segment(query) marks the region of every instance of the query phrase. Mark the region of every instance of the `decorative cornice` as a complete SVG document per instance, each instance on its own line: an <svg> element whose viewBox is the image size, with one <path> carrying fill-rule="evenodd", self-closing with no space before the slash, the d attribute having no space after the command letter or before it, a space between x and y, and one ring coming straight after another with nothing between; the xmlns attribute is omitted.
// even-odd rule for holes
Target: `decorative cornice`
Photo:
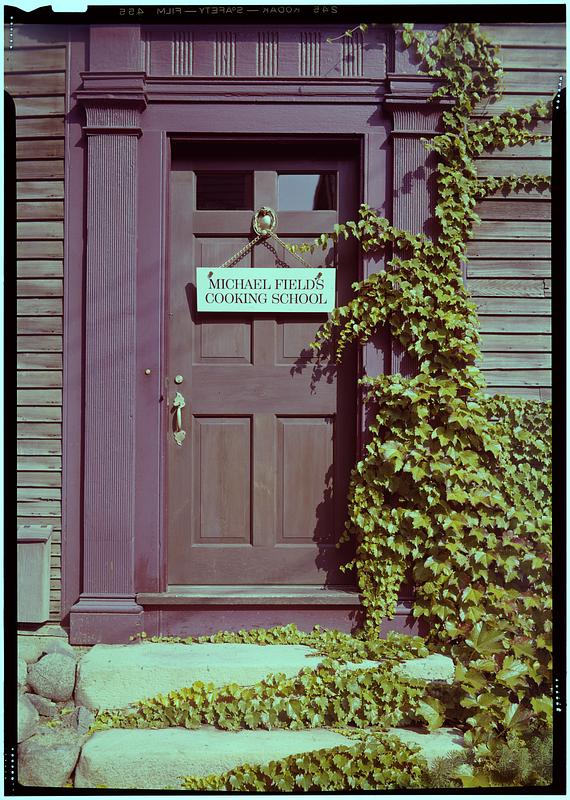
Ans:
<svg viewBox="0 0 570 800"><path fill-rule="evenodd" d="M219 78L214 82L200 77L182 78L153 78L147 79L145 92L148 103L229 102L233 103L266 102L271 103L296 102L377 104L382 102L384 90L383 83L365 78L346 81L336 78L253 78L249 79L231 78Z"/></svg>
<svg viewBox="0 0 570 800"><path fill-rule="evenodd" d="M441 82L428 76L418 75L405 75L389 73L387 77L387 84L388 88L386 102L388 106L400 105L405 106L422 106L427 107L435 113L441 112L454 103L452 99L445 97L431 100L433 93L441 86Z"/></svg>
<svg viewBox="0 0 570 800"><path fill-rule="evenodd" d="M80 74L82 79L82 88L76 92L77 101L86 107L93 108L97 105L118 108L131 109L140 113L146 108L147 100L145 89L146 74L142 72L85 72Z"/></svg>

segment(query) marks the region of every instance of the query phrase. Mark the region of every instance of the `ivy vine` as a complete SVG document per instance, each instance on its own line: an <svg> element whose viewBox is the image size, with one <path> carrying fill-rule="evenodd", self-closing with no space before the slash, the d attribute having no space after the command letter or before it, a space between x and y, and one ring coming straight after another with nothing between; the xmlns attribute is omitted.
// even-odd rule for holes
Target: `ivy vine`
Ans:
<svg viewBox="0 0 570 800"><path fill-rule="evenodd" d="M508 397L488 397L478 362L481 357L476 306L470 300L461 276L468 241L480 220L475 210L478 201L497 191L549 186L549 177L539 175L479 178L476 158L489 149L515 146L546 137L534 132L534 123L550 116L550 105L539 101L528 109L511 109L485 120L474 117L481 103L499 94L502 73L497 47L489 43L476 24L447 25L434 37L403 24L403 44L414 48L423 71L440 83L431 99L452 98L453 106L441 112L445 130L424 144L437 155L437 199L435 214L440 230L436 239L398 229L366 205L361 206L358 220L339 225L302 249L324 248L341 238L355 237L364 251L385 256L385 269L353 285L354 299L335 310L313 344L316 351L333 341L339 359L352 342L364 342L384 326L419 363L416 376L383 375L362 379L368 401L376 416L362 457L353 469L349 494L349 517L344 537L356 539L356 555L347 568L355 568L366 614L366 631L371 638L378 636L382 619L393 614L400 586L411 570L416 588L414 614L428 620L428 642L458 660L462 693L458 715L469 727L467 742L486 748L490 735L503 737L537 717L548 725L552 717L551 680L551 614L550 405Z"/></svg>
<svg viewBox="0 0 570 800"><path fill-rule="evenodd" d="M425 785L426 762L418 753L419 748L408 746L395 737L375 734L369 736L352 746L343 746L298 754L263 765L246 764L220 775L212 775L204 777L190 776L185 779L184 788L195 791L251 791L256 792L333 791L368 790L418 789Z"/></svg>

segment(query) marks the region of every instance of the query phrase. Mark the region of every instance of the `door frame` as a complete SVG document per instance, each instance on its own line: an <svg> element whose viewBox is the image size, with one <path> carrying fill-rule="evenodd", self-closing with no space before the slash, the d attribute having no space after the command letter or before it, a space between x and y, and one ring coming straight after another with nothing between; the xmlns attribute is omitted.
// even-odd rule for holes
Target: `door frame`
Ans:
<svg viewBox="0 0 570 800"><path fill-rule="evenodd" d="M244 80L155 78L140 70L140 54L146 40L137 25L79 27L70 32L68 76L69 113L66 119L66 213L64 327L64 414L62 556L63 564L62 623L69 621L72 641L81 643L124 641L141 630L154 634L161 629L161 610L141 606L140 595L167 591L165 547L164 447L167 418L165 386L166 194L169 171L170 137L210 137L213 131L224 136L318 138L355 138L360 141L362 201L380 210L402 228L424 223L430 215L428 190L392 197L395 174L421 167L420 186L429 179L428 158L421 137L435 132L441 111L426 107L434 82L414 75L397 54L392 68L402 72L387 76L385 56L373 77L281 80L263 77ZM377 374L398 366L380 338L362 347L358 373ZM364 258L360 277L379 268L374 258ZM124 381L133 395L105 389L100 398L96 386L120 387ZM394 35L388 27L374 34L390 44ZM103 492L112 470L118 491ZM127 321L119 337L113 321L117 316ZM333 26L314 26L328 35L339 34ZM359 448L365 425L360 401ZM174 35L161 26L160 45ZM116 164L124 170L124 182L116 181ZM118 214L105 217L107 206L116 207ZM110 234L117 247L106 246ZM128 187L137 197L134 205Z"/></svg>
<svg viewBox="0 0 570 800"><path fill-rule="evenodd" d="M242 145L248 146L252 144L269 145L263 157L263 166L259 168L263 170L269 169L286 170L291 167L292 171L306 172L306 166L299 166L295 158L300 158L300 154L305 145L309 151L307 158L311 163L311 169L317 171L333 169L332 165L335 159L342 161L344 171L350 169L350 179L354 184L351 190L351 194L354 199L354 211L350 211L351 219L360 201L362 177L362 139L358 136L347 136L333 135L329 136L315 135L299 135L291 134L283 135L271 134L267 135L259 134L250 135L238 133L234 135L226 134L213 134L205 138L201 135L193 136L188 134L168 136L169 141L173 143L183 143L187 149L187 153L180 158L185 161L194 161L193 166L188 169L203 169L202 165L205 160L208 166L204 168L208 171L219 167L221 162L216 162L210 151L217 152L217 148L223 149L225 145L232 146L239 152ZM351 419L341 420L340 424L344 426L350 426L351 446L355 449L348 460L351 468L361 444L362 405L354 401L354 413L349 414ZM166 475L164 486L165 507L164 516L165 535L164 540L166 552L172 542L169 538L169 513L171 509L172 495L168 475ZM181 452L172 442L170 433L166 436L164 449L166 470L173 469L173 464L179 460ZM355 348L351 369L355 373L354 382L352 386L352 375L345 377L345 387L350 380L352 396L356 393L357 389L356 379L362 374L360 348ZM168 386L176 372L190 372L190 365L185 368L172 365L165 377L166 391L170 391L170 398L177 387L173 384ZM349 279L344 278L348 287L357 279L362 280L362 258L359 252L357 262L350 267L352 271ZM166 579L162 593L167 593L166 600L170 600L174 591L180 588L180 583L190 587L193 581L170 581ZM185 409L184 416L188 412L185 427L190 426L190 433L183 446L193 446L192 419L194 412L192 400ZM160 599L160 593L142 590L141 602L157 604ZM259 580L250 582L256 586L257 599L261 602L264 596L265 581ZM228 164L242 168L238 157L230 160L226 156L223 161L224 167L229 168ZM346 506L346 493L343 488L338 494L336 504ZM169 560L169 553L165 552L165 560L169 563L180 563L183 556L179 553ZM255 157L248 153L245 169L256 169L251 165ZM350 557L344 551L338 552L337 564L343 559L348 561ZM201 145L208 145L208 155L202 156L202 164L200 161L200 156ZM298 587L302 585L293 581L289 584L282 584L285 592L292 587ZM205 590L203 584L208 582L196 583L196 592ZM230 580L224 583L224 588L220 587L220 593L226 593ZM189 382L187 390L192 398L193 390L193 384ZM334 448L335 454L339 445L339 439L335 435ZM306 413L308 417L322 413L314 410ZM339 579L336 583L348 585L351 581ZM210 594L212 598L216 593L216 587L212 584ZM165 331L165 344L168 351L168 329ZM286 239L287 235L278 228L277 233ZM293 413L280 411L280 415L287 417ZM184 387L187 383L185 379L180 391L186 394ZM208 413L202 409L197 416L202 416ZM274 587L269 580L267 584L273 591ZM240 412L238 416L247 416L247 412ZM280 167L268 166L279 162ZM165 367L168 371L168 352ZM171 420L169 426L169 431L173 430ZM311 236L306 235L306 241L311 240ZM269 203L276 208L274 200ZM168 275L169 264L167 264L166 272ZM236 580L235 584L240 584L241 580ZM308 597L308 592L304 592L304 597ZM314 236L321 232L315 230ZM343 204L339 204L336 208L341 208ZM169 327L165 318L165 327ZM339 216L339 223L344 218ZM177 357L176 364L181 364ZM279 149L285 150L285 155ZM326 154L321 152L326 148ZM228 417L234 416L228 412ZM247 583L242 589L247 589ZM211 162L216 163L215 168ZM260 207L256 205L253 210ZM344 212L349 213L345 207ZM225 313L223 318L227 320ZM340 521L344 524L344 518ZM188 306L184 305L185 311ZM343 369L342 364L339 371Z"/></svg>

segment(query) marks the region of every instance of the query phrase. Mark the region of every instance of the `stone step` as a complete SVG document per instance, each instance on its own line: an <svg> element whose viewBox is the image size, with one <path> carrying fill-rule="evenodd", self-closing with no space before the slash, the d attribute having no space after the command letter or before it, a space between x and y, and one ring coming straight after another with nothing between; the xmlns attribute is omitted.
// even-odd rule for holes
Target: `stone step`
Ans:
<svg viewBox="0 0 570 800"><path fill-rule="evenodd" d="M313 750L355 744L354 740L328 729L253 731L226 732L207 725L197 729L171 728L158 730L138 729L114 729L95 733L84 745L75 773L75 788L148 789L180 788L184 777L190 774L200 776L222 773L244 763L266 764L270 761ZM389 733L394 733L408 743L418 744L428 761L453 751L462 750L462 738L456 729L441 729L430 735L411 730L393 729Z"/></svg>
<svg viewBox="0 0 570 800"><path fill-rule="evenodd" d="M80 659L75 692L76 702L92 709L122 708L139 700L187 687L197 681L210 682L217 686L232 683L251 686L272 673L283 673L292 678L304 667L316 668L323 660L309 648L301 645L201 644L156 643L145 642L129 645L96 645Z"/></svg>
<svg viewBox="0 0 570 800"><path fill-rule="evenodd" d="M302 668L316 668L324 659L308 647L300 645L207 644L191 644L142 642L128 645L96 645L80 659L75 691L76 703L97 710L125 707L139 700L187 687L197 681L210 682L217 686L232 683L251 686L272 673L283 673L289 677L295 676ZM426 658L409 660L395 667L402 677L423 678L428 681L452 682L454 674L453 662L444 656L432 655ZM375 666L377 662L369 661L352 667Z"/></svg>

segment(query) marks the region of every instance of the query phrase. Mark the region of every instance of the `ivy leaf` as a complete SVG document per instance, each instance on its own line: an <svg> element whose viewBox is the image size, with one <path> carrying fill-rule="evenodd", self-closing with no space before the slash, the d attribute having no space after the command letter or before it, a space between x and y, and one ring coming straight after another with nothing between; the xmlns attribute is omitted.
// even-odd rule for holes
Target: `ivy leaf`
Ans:
<svg viewBox="0 0 570 800"><path fill-rule="evenodd" d="M504 716L503 723L505 727L511 730L524 728L531 714L530 710L522 705L522 703L509 703Z"/></svg>
<svg viewBox="0 0 570 800"><path fill-rule="evenodd" d="M445 718L444 707L442 702L436 698L428 697L423 700L420 700L416 711L417 715L426 720L428 728L431 731L435 730L441 727Z"/></svg>
<svg viewBox="0 0 570 800"><path fill-rule="evenodd" d="M496 677L499 682L503 683L511 688L521 683L521 677L528 673L528 667L522 662L515 659L511 656L507 656L504 660L502 669L497 673Z"/></svg>
<svg viewBox="0 0 570 800"><path fill-rule="evenodd" d="M539 715L544 715L549 725L552 724L553 712L553 701L551 697L543 696L531 699L531 704L535 713Z"/></svg>
<svg viewBox="0 0 570 800"><path fill-rule="evenodd" d="M503 641L504 637L504 630L494 631L488 628L482 621L474 625L470 637L466 639L466 643L472 647L478 654L485 655L499 653L504 651Z"/></svg>

